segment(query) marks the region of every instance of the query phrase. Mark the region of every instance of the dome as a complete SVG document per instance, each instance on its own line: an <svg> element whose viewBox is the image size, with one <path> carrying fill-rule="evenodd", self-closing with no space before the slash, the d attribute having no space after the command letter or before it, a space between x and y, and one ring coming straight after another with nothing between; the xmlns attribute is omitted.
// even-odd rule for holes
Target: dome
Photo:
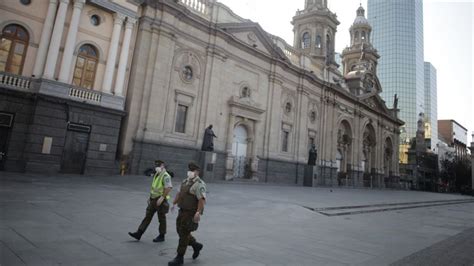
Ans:
<svg viewBox="0 0 474 266"><path fill-rule="evenodd" d="M354 21L353 26L358 25L366 25L370 26L369 22L368 21L365 17L365 11L363 7L361 6L356 10L357 15L356 19Z"/></svg>

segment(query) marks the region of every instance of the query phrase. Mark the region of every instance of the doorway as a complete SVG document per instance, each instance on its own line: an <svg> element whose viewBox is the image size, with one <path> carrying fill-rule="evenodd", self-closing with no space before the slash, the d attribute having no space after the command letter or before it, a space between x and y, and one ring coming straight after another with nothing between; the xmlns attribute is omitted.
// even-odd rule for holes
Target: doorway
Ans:
<svg viewBox="0 0 474 266"><path fill-rule="evenodd" d="M89 140L90 126L81 125L77 124L68 124L68 130L66 136L66 140L62 158L61 171L62 173L77 174L83 174L87 155L88 145Z"/></svg>
<svg viewBox="0 0 474 266"><path fill-rule="evenodd" d="M13 125L14 115L10 113L8 113L0 112L0 171L4 170L5 169L5 165L7 158L8 147L8 143L10 132L11 129Z"/></svg>
<svg viewBox="0 0 474 266"><path fill-rule="evenodd" d="M244 178L246 173L247 160L247 156L248 136L247 129L242 125L238 125L234 130L232 150L232 154L234 158L234 162L233 177L236 178Z"/></svg>

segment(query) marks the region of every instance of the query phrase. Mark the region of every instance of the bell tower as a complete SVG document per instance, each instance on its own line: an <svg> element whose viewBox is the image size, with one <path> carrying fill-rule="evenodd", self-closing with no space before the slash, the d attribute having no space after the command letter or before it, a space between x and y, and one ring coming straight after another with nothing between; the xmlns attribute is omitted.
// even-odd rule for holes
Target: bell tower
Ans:
<svg viewBox="0 0 474 266"><path fill-rule="evenodd" d="M370 40L371 36L372 28L365 16L365 9L361 6L356 10L356 17L349 31L351 38L350 47L346 47L342 53L343 74L345 75L350 72L356 70L365 70L376 74L376 67L379 56L376 49L372 45Z"/></svg>
<svg viewBox="0 0 474 266"><path fill-rule="evenodd" d="M332 66L337 68L334 58L335 56L335 36L339 22L336 15L329 10L327 6L327 0L305 0L305 10L298 10L293 18L292 22L294 34L294 48L295 48L312 58L314 63L320 67Z"/></svg>

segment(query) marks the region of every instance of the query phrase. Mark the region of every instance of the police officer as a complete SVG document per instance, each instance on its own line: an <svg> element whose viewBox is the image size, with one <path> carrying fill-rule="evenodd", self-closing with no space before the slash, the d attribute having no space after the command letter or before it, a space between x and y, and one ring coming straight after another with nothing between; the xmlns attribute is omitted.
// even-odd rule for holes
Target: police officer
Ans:
<svg viewBox="0 0 474 266"><path fill-rule="evenodd" d="M195 259L199 256L200 252L203 247L203 244L197 242L195 238L191 234L191 232L197 230L198 224L203 211L206 199L206 184L199 178L200 170L199 166L191 162L188 166L187 178L182 182L180 190L174 199L173 206L178 204L179 208L179 213L176 222L176 226L179 237L179 244L177 250L177 256L167 264L170 266L174 266L183 265L183 259L188 245L193 248L193 253L192 258Z"/></svg>
<svg viewBox="0 0 474 266"><path fill-rule="evenodd" d="M156 171L154 175L151 187L150 196L146 210L146 214L139 227L137 231L133 233L129 232L129 235L139 241L141 237L146 230L152 219L156 211L157 213L159 224L159 235L152 242L162 242L165 240L166 228L167 230L166 221L166 215L169 210L169 205L168 201L170 197L169 194L172 189L172 185L171 178L170 174L166 171L164 162L158 159L155 163L155 169Z"/></svg>

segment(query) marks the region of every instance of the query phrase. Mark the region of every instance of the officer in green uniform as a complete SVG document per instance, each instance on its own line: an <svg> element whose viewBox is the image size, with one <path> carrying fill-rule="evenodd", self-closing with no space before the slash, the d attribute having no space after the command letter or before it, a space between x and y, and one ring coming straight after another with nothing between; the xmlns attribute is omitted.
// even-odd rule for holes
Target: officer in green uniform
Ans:
<svg viewBox="0 0 474 266"><path fill-rule="evenodd" d="M199 178L200 170L199 166L194 163L189 163L188 166L187 178L182 182L180 190L176 196L173 205L178 204L179 208L179 213L176 222L176 226L179 237L179 244L177 250L177 256L167 264L170 266L174 266L183 265L183 259L188 245L193 248L193 253L192 258L195 259L199 256L200 252L203 247L203 244L197 242L195 238L190 234L197 229L200 218L203 212L206 199L206 184Z"/></svg>
<svg viewBox="0 0 474 266"><path fill-rule="evenodd" d="M156 211L159 223L159 235L152 242L162 242L165 240L166 228L167 230L166 221L166 215L169 210L169 205L168 201L170 197L169 194L172 189L172 185L171 178L170 174L166 171L164 162L158 159L155 163L156 169L155 167L156 172L154 175L151 187L150 196L146 210L146 214L139 227L137 231L133 233L129 232L129 235L139 241L141 237L146 230L152 219Z"/></svg>

